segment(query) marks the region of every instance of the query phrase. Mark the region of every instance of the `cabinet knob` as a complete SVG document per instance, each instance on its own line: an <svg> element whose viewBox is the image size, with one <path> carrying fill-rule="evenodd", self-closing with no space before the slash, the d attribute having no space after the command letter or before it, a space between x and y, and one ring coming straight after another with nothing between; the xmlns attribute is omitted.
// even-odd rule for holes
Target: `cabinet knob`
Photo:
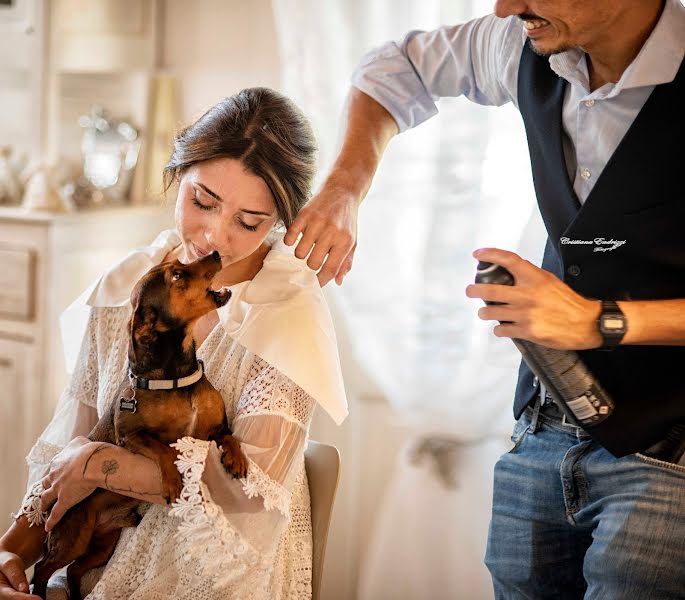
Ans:
<svg viewBox="0 0 685 600"><path fill-rule="evenodd" d="M13 361L9 358L4 357L0 357L0 367L2 367L11 368L13 365Z"/></svg>

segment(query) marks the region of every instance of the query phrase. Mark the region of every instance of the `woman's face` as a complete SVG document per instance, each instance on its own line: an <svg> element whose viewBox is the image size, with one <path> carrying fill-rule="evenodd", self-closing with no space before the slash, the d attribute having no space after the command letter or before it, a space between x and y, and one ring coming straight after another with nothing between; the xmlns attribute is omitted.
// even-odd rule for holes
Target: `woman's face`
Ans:
<svg viewBox="0 0 685 600"><path fill-rule="evenodd" d="M186 261L192 261L216 250L221 254L223 267L234 264L250 256L260 247L278 219L277 211L271 192L263 179L246 171L239 160L220 158L197 163L185 171L180 180L175 212L176 226L181 238Z"/></svg>

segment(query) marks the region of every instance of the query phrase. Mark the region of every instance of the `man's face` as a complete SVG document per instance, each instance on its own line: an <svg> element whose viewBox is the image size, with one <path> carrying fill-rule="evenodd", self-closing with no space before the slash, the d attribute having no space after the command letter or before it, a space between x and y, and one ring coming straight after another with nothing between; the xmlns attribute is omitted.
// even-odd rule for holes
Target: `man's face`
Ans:
<svg viewBox="0 0 685 600"><path fill-rule="evenodd" d="M525 30L534 50L540 55L550 55L576 47L580 47L587 51L602 40L609 28L619 18L622 0L496 0L494 12L499 17L518 16L521 20L521 25Z"/></svg>

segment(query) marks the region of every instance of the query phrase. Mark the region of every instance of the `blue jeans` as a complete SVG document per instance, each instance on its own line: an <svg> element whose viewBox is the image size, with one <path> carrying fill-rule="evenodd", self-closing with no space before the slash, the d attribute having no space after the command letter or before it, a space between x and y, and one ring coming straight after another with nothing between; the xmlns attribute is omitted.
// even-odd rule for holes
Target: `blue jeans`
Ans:
<svg viewBox="0 0 685 600"><path fill-rule="evenodd" d="M512 437L514 448L500 458L495 468L493 510L485 561L493 580L497 600L540 599L664 600L685 598L685 467L662 462L637 454L617 459L584 433L540 414L535 425L532 409L527 409L515 427Z"/></svg>

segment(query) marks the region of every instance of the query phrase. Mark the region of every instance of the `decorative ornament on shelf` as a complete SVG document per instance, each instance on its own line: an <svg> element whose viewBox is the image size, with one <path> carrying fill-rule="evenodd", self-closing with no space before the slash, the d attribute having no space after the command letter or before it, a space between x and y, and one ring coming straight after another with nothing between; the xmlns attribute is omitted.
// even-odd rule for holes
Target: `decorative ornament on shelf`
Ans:
<svg viewBox="0 0 685 600"><path fill-rule="evenodd" d="M19 173L20 167L12 161L12 149L8 146L0 147L0 204L5 205L16 205L21 202L22 194L22 185Z"/></svg>
<svg viewBox="0 0 685 600"><path fill-rule="evenodd" d="M55 182L55 167L45 163L39 163L30 170L23 198L22 206L25 210L30 211L65 212L73 210L73 205L68 198L63 197L58 191L58 187Z"/></svg>
<svg viewBox="0 0 685 600"><path fill-rule="evenodd" d="M89 114L78 119L83 131L81 147L83 159L83 176L92 190L90 202L93 206L108 204L127 204L134 172L138 161L140 142L138 130L126 121L112 118L102 107L94 106Z"/></svg>

